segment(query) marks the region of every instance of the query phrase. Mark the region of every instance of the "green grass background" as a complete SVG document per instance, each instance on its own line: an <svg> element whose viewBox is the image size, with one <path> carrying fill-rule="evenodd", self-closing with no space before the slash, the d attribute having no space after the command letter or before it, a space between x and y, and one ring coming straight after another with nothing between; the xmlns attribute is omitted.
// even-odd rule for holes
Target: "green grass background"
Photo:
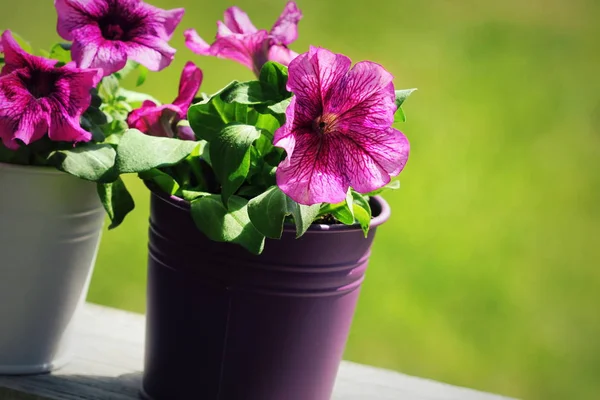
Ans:
<svg viewBox="0 0 600 400"><path fill-rule="evenodd" d="M355 61L367 59L381 63L395 75L397 88L419 87L405 107L409 120L402 128L412 142L411 158L401 177L402 189L386 196L394 208L391 220L380 229L345 358L456 384L528 399L597 399L600 394L600 169L600 2L593 0L418 1L398 0L299 0L305 17L300 26L300 38L292 47L302 53L311 43L347 54ZM129 179L138 207L119 229L105 233L89 297L92 302L143 312L144 306L148 194L134 177ZM210 94L233 79L251 79L251 73L234 62L195 56L183 46L182 29L194 26L208 41L215 35L215 23L227 6L236 4L247 10L258 27L270 27L283 7L283 1L267 0L213 1L191 0L153 0L154 4L164 7L186 6L187 13L173 43L180 49L173 66L159 75L150 74L146 89L167 103L175 97L180 69L189 58L205 70L202 90ZM1 1L0 29L13 29L41 48L55 42L55 14L51 0Z"/></svg>

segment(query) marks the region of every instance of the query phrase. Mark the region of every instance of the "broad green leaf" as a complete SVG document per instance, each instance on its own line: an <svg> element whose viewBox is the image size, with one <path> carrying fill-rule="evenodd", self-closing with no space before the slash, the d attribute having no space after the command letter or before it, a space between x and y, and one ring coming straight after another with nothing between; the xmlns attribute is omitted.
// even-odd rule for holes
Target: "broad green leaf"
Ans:
<svg viewBox="0 0 600 400"><path fill-rule="evenodd" d="M52 163L60 170L85 180L104 183L113 181L118 177L115 168L116 152L113 146L109 144L101 144L89 143L71 149L56 151L50 158Z"/></svg>
<svg viewBox="0 0 600 400"><path fill-rule="evenodd" d="M71 55L70 48L71 50L71 45L67 43L58 43L53 46L48 57L48 58L53 59L59 61L59 65L65 65L71 61Z"/></svg>
<svg viewBox="0 0 600 400"><path fill-rule="evenodd" d="M288 107L291 101L291 99L285 99L275 104L268 106L268 110L269 109L276 114L285 114L286 110Z"/></svg>
<svg viewBox="0 0 600 400"><path fill-rule="evenodd" d="M138 87L142 85L146 81L149 70L145 66L141 65L139 65L138 70L139 70L139 74L136 83L136 87Z"/></svg>
<svg viewBox="0 0 600 400"><path fill-rule="evenodd" d="M359 223L364 233L365 237L367 237L369 230L372 214L370 205L367 197L356 192L352 191L353 203L353 212L355 220Z"/></svg>
<svg viewBox="0 0 600 400"><path fill-rule="evenodd" d="M182 190L182 196L184 200L191 202L196 199L201 197L210 196L213 194L206 192L195 191L189 190Z"/></svg>
<svg viewBox="0 0 600 400"><path fill-rule="evenodd" d="M400 188L400 181L396 180L392 181L383 187L375 190L366 194L368 196L374 196L379 194L387 190L396 190Z"/></svg>
<svg viewBox="0 0 600 400"><path fill-rule="evenodd" d="M220 94L221 99L226 103L230 103L237 102L237 103L250 105L267 103L269 104L273 104L279 100L280 95L269 86L259 81L250 81L248 82L239 82L229 87Z"/></svg>
<svg viewBox="0 0 600 400"><path fill-rule="evenodd" d="M237 103L225 103L220 97L218 93L206 101L191 106L188 111L188 119L196 137L210 142L214 137L218 135L225 126L233 122L243 123L247 123L248 107L249 106Z"/></svg>
<svg viewBox="0 0 600 400"><path fill-rule="evenodd" d="M249 125L231 125L226 127L212 140L209 151L213 169L222 187L222 196L224 204L227 204L229 198L243 183L249 171L250 163L250 152L252 144L260 135L260 130L253 126Z"/></svg>
<svg viewBox="0 0 600 400"><path fill-rule="evenodd" d="M253 226L248 215L247 204L247 200L237 196L230 196L228 203L228 208L224 206L219 195L210 195L197 198L191 202L191 211L192 217L197 227L210 239L219 242L230 242L239 244L254 254L260 254L264 247L264 241L265 237Z"/></svg>
<svg viewBox="0 0 600 400"><path fill-rule="evenodd" d="M136 207L133 199L121 178L118 178L117 180L111 183L105 184L98 183L97 186L98 195L111 221L109 229L114 229L122 223L126 215Z"/></svg>
<svg viewBox="0 0 600 400"><path fill-rule="evenodd" d="M268 61L263 66L260 72L259 79L260 81L270 87L275 93L279 94L281 100L292 96L287 90L286 87L288 79L288 71L287 67L272 61Z"/></svg>
<svg viewBox="0 0 600 400"><path fill-rule="evenodd" d="M141 179L154 182L158 187L166 193L171 194L175 194L180 188L179 184L169 175L163 172L156 168L155 168L148 171L144 171L138 174Z"/></svg>
<svg viewBox="0 0 600 400"><path fill-rule="evenodd" d="M128 129L120 139L117 148L116 168L119 174L128 173L138 173L156 168L164 167L176 164L191 154L198 145L197 142L189 141L185 141L173 138L155 137L147 135L135 129Z"/></svg>
<svg viewBox="0 0 600 400"><path fill-rule="evenodd" d="M250 200L248 204L248 214L253 224L261 233L267 237L277 239L281 238L286 217L292 214L296 227L296 237L302 236L318 215L320 210L321 204L317 204L309 206L298 204L284 193L276 186L272 186L266 191L260 195Z"/></svg>
<svg viewBox="0 0 600 400"><path fill-rule="evenodd" d="M350 189L347 193L346 200L343 202L336 204L330 212L337 220L346 225L351 225L355 223L355 219L353 205L353 197Z"/></svg>

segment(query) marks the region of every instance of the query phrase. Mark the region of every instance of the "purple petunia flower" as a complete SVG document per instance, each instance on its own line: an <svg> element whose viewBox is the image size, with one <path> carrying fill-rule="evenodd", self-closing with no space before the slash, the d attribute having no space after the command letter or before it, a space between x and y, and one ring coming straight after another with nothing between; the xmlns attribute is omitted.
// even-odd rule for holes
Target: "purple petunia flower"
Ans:
<svg viewBox="0 0 600 400"><path fill-rule="evenodd" d="M186 119L188 109L200 87L202 81L203 75L202 71L192 62L188 62L185 66L180 78L179 94L172 104L159 106L153 102L148 100L143 103L142 107L133 111L128 118L128 123L131 128L134 128L153 136L166 137L176 137L176 131L178 137L185 140L196 140L193 131L188 127L178 127L177 125L181 120Z"/></svg>
<svg viewBox="0 0 600 400"><path fill-rule="evenodd" d="M309 52L299 56L290 63L287 89L295 94L286 112L286 123L275 132L274 144L286 150L287 158L281 162L276 172L277 183L281 190L298 203L310 205L323 202L336 203L343 201L350 186L359 193L367 193L382 187L389 183L391 177L401 172L407 161L409 153L409 142L401 132L391 127L396 109L393 76L378 64L366 61L359 62L351 68L351 60L346 56L333 53L325 49L311 47Z"/></svg>
<svg viewBox="0 0 600 400"><path fill-rule="evenodd" d="M145 66L152 71L158 71L171 64L176 50L168 45L175 29L183 17L184 9L163 10L147 4L139 0L54 0L58 15L57 31L64 40L73 40L72 56L80 68L101 68L105 76L122 69L129 58Z"/></svg>
<svg viewBox="0 0 600 400"><path fill-rule="evenodd" d="M31 55L22 50L9 31L2 33L2 47L4 51L5 64L0 75L0 138L5 147L14 150L18 149L20 145L17 139L26 144L40 140L47 132L50 139L55 141L84 142L91 140L91 134L80 127L80 116L89 106L91 102L90 90L94 87L100 78L98 69L82 69L67 65L59 68L55 67L57 61Z"/></svg>
<svg viewBox="0 0 600 400"><path fill-rule="evenodd" d="M257 76L263 65L269 60L278 62L287 66L298 54L289 49L288 45L296 40L298 36L297 25L303 15L294 2L290 1L270 31L258 30L252 23L247 14L237 7L232 7L226 10L224 17L224 22L218 21L217 25L218 29L215 42L210 46L200 37L194 29L185 30L186 45L197 54L232 59L252 69Z"/></svg>

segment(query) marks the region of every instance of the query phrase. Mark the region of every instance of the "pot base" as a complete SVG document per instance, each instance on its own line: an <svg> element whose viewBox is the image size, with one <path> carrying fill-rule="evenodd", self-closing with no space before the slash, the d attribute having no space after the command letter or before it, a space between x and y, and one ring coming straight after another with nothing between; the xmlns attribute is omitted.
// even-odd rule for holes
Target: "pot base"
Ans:
<svg viewBox="0 0 600 400"><path fill-rule="evenodd" d="M45 374L60 369L70 362L72 357L70 356L66 356L57 359L48 363L41 364L35 365L0 365L0 375L32 375Z"/></svg>

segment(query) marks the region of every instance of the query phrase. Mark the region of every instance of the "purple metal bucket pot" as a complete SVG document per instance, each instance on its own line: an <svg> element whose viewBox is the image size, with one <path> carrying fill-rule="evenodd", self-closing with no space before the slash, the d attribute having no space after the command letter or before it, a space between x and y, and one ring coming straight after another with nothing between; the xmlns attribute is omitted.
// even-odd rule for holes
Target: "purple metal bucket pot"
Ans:
<svg viewBox="0 0 600 400"><path fill-rule="evenodd" d="M195 226L190 215L189 204L179 199L152 191L149 245L146 356L141 394L149 400L326 400L330 398L344 349L377 226L389 219L390 208L382 198L374 198L372 229L366 239L359 227L313 225L302 238L296 239L293 227L286 227L281 240L267 240L263 254L256 257L237 245L210 241Z"/></svg>

